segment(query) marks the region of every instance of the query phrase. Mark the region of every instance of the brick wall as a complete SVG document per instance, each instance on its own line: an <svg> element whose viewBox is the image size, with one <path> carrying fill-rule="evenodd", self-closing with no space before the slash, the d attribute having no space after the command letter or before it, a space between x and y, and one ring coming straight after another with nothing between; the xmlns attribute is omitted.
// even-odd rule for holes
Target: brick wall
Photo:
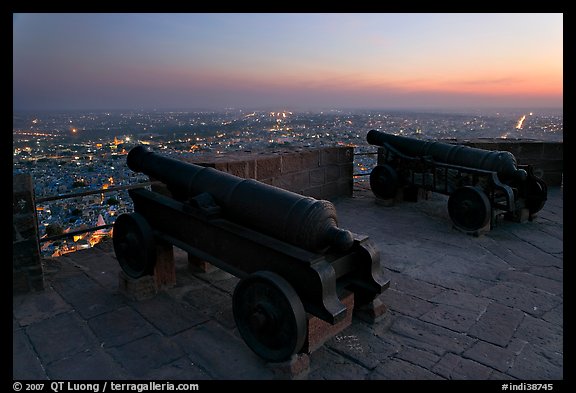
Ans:
<svg viewBox="0 0 576 393"><path fill-rule="evenodd" d="M245 178L251 178L274 186L318 199L331 199L343 196L352 196L353 188L353 165L354 153L352 147L341 146L321 148L273 151L226 153L222 155L201 155L189 161L199 165L207 166Z"/></svg>
<svg viewBox="0 0 576 393"><path fill-rule="evenodd" d="M563 142L549 142L525 140L507 140L479 139L462 142L462 144L488 150L492 150L509 151L514 155L518 164L531 164L534 168L535 174L543 179L548 186L558 186L562 184L563 164Z"/></svg>
<svg viewBox="0 0 576 393"><path fill-rule="evenodd" d="M29 174L19 174L13 176L13 293L15 294L44 289L43 269L40 260L40 253L38 239L38 231L33 189L32 179Z"/></svg>

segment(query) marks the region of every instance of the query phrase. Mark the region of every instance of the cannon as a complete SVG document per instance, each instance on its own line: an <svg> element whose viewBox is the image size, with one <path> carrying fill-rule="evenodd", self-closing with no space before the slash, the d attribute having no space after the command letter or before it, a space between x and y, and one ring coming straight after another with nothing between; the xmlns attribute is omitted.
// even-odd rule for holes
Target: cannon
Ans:
<svg viewBox="0 0 576 393"><path fill-rule="evenodd" d="M435 141L427 141L370 130L367 135L367 143L381 147L378 165L370 172L370 187L376 197L383 199L394 199L400 190L417 189L448 195L448 212L455 228L467 233L477 235L482 231L493 228L497 216L517 221L532 220L543 207L547 198L547 185L542 179L536 176L532 165L518 165L513 154L506 151L493 151Z"/></svg>
<svg viewBox="0 0 576 393"><path fill-rule="evenodd" d="M382 275L379 251L367 236L359 235L338 227L336 210L331 202L304 196L250 179L240 178L213 168L197 165L156 153L140 145L129 150L126 165L135 172L141 172L164 185L168 192L159 192L141 188L129 190L135 212L120 214L113 226L113 245L119 263L126 276L136 279L153 274L157 258L157 245L162 242L182 249L190 256L205 261L241 279L232 293L232 311L239 331L246 344L260 357L273 362L284 361L303 350L307 335L308 314L332 325L342 322L349 311L341 299L341 293L353 293L355 310L370 306L390 284Z"/></svg>

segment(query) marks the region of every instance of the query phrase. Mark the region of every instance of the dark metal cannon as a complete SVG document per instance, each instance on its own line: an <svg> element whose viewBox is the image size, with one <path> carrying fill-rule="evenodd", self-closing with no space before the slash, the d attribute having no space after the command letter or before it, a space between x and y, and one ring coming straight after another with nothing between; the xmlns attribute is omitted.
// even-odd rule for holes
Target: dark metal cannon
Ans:
<svg viewBox="0 0 576 393"><path fill-rule="evenodd" d="M377 197L384 199L394 199L400 189L415 188L449 195L448 210L455 227L468 233L476 234L487 227L492 228L497 215L503 214L505 218L521 221L526 218L531 220L543 207L547 198L547 187L544 181L535 175L531 165L518 165L513 154L505 151L493 151L435 141L427 141L370 130L367 135L368 143L381 147L383 151L378 164L370 174L371 189Z"/></svg>
<svg viewBox="0 0 576 393"><path fill-rule="evenodd" d="M354 294L354 308L369 307L390 284L381 274L379 253L368 237L355 234L338 227L335 207L330 202L307 197L250 179L243 179L215 169L188 163L152 152L141 145L130 150L127 159L128 168L164 183L169 192L165 194L145 189L135 189L128 191L134 203L134 213L120 215L114 224L113 241L117 258L123 270L128 276L136 279L153 273L157 258L156 245L161 242L176 246L194 257L208 262L242 279L233 292L233 314L240 333L249 347L262 357L271 361L285 360L301 350L307 337L307 314L333 325L344 320L348 311L339 296L345 292Z"/></svg>

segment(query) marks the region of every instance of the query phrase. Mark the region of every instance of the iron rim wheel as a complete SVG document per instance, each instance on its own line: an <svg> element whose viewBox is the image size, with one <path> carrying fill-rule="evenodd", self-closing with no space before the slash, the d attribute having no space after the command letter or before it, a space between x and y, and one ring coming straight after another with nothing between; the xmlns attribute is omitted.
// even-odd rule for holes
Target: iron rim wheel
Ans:
<svg viewBox="0 0 576 393"><path fill-rule="evenodd" d="M370 187L375 195L383 199L389 199L394 198L398 189L398 175L395 169L386 164L377 166L370 172Z"/></svg>
<svg viewBox="0 0 576 393"><path fill-rule="evenodd" d="M258 271L241 280L236 287L233 294L233 315L240 334L248 346L258 355L267 361L278 362L287 360L303 347L307 334L307 316L302 303L298 295L291 285L283 278L277 274L269 271Z"/></svg>
<svg viewBox="0 0 576 393"><path fill-rule="evenodd" d="M472 232L480 229L484 227L489 223L491 216L491 204L486 195L481 189L470 186L467 186L456 189L450 196L448 200L448 207L449 215L456 227L465 231Z"/></svg>
<svg viewBox="0 0 576 393"><path fill-rule="evenodd" d="M137 213L126 213L119 215L114 224L113 231L113 245L118 262L125 273L132 278L138 278L152 274L156 260L156 252L153 231L143 216Z"/></svg>

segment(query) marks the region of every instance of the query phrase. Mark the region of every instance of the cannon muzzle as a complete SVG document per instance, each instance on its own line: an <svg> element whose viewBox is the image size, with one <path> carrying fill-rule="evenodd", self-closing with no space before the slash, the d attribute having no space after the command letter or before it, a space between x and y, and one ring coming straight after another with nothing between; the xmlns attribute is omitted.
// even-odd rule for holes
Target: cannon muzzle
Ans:
<svg viewBox="0 0 576 393"><path fill-rule="evenodd" d="M305 249L316 252L332 247L339 250L348 250L354 243L352 232L338 228L335 208L331 202L307 197L251 179L244 179L209 167L205 167L157 154L140 145L130 150L127 159L128 168L136 172L141 172L166 184L174 199L185 201L203 193L209 193L229 219L248 227Z"/></svg>

